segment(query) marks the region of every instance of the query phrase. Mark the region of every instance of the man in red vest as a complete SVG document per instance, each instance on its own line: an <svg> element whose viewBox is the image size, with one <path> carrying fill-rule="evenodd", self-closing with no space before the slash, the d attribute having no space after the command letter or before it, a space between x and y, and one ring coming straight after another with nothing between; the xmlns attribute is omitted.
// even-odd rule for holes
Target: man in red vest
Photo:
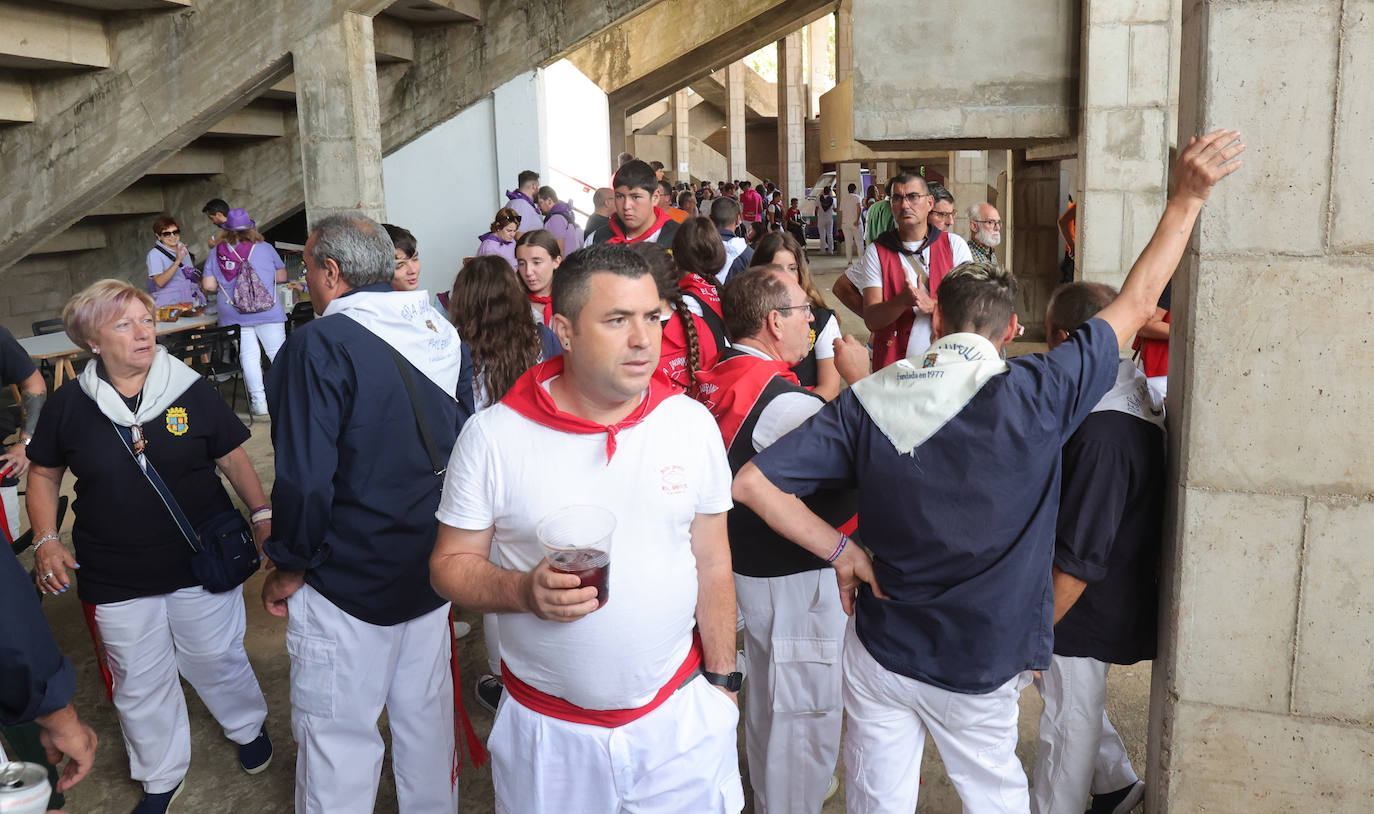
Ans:
<svg viewBox="0 0 1374 814"><path fill-rule="evenodd" d="M736 608L726 523L731 473L713 419L703 407L656 376L661 337L660 298L645 260L625 246L597 245L571 254L553 278L553 325L564 354L527 371L500 402L477 414L455 447L437 514L441 525L429 573L436 589L474 611L500 614L500 656L505 689L489 741L498 810L527 814L630 811L739 812L744 805L737 758ZM599 507L614 516L606 566L593 563L586 581L571 569L555 572L538 539L539 522L558 510L577 505Z"/></svg>
<svg viewBox="0 0 1374 814"><path fill-rule="evenodd" d="M756 813L816 812L837 785L834 774L840 743L842 708L840 651L846 623L834 570L827 562L775 533L748 508L737 506L729 511L728 524L736 591L744 623L746 751ZM806 356L810 345L812 320L808 299L793 275L774 265L740 271L722 291L726 330L732 344L711 369L697 373L695 394L718 421L732 472L737 472L757 453L807 421L825 405L825 400L801 387L789 367ZM856 514L857 496L852 489L828 489L807 497L806 506L837 527L845 524ZM836 342L836 361L846 379L857 380L870 372L865 348L851 336Z"/></svg>
<svg viewBox="0 0 1374 814"><path fill-rule="evenodd" d="M847 275L863 296L863 315L866 326L872 331L873 369L877 370L908 356L922 353L930 344L931 318L940 281L953 268L972 259L967 243L959 236L931 228L927 220L934 201L924 177L904 172L891 180L891 205L896 228L883 233L866 251L859 265L847 271Z"/></svg>

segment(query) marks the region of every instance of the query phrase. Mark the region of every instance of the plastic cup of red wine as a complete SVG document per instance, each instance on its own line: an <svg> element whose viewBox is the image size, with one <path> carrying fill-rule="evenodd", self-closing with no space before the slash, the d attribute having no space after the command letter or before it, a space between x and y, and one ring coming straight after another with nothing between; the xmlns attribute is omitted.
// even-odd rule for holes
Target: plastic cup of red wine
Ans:
<svg viewBox="0 0 1374 814"><path fill-rule="evenodd" d="M536 534L553 571L576 575L581 579L580 587L596 587L599 609L609 600L609 560L611 540L616 526L616 517L606 508L589 505L573 505L555 511L544 517L536 527Z"/></svg>

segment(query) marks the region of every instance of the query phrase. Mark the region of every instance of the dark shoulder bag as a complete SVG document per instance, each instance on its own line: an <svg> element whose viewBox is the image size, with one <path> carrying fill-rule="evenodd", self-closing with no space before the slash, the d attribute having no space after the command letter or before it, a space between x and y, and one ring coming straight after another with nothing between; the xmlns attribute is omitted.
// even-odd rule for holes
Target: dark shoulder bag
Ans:
<svg viewBox="0 0 1374 814"><path fill-rule="evenodd" d="M258 570L260 559L250 526L241 513L234 508L218 513L196 528L191 523L146 455L141 459L135 452L131 429L111 422L129 452L170 513L193 551L191 565L193 574L205 589L213 593L221 593L237 588Z"/></svg>

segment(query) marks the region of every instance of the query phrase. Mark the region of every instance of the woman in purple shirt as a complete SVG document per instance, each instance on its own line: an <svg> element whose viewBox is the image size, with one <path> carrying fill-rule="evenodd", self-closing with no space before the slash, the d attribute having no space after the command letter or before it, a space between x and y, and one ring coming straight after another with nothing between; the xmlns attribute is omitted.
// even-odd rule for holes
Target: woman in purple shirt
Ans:
<svg viewBox="0 0 1374 814"><path fill-rule="evenodd" d="M240 361L253 415L267 415L267 409L260 354L265 351L271 363L285 340L285 312L279 298L275 297L271 308L256 313L241 313L229 302L241 280L240 273L250 267L267 289L275 293L275 284L286 280L284 264L278 253L255 229L255 223L243 209L232 209L205 264L202 285L207 292L221 291L218 301L218 321L221 326L240 325Z"/></svg>
<svg viewBox="0 0 1374 814"><path fill-rule="evenodd" d="M520 226L521 216L511 207L503 207L497 212L488 232L479 237L479 248L475 256L495 255L507 260L513 272L518 269L515 254L515 238Z"/></svg>
<svg viewBox="0 0 1374 814"><path fill-rule="evenodd" d="M147 281L147 291L153 298L158 307L183 303L203 304L205 299L197 286L201 275L196 269L188 248L180 239L180 229L178 221L170 215L163 215L154 222L153 229L156 241L146 256Z"/></svg>
<svg viewBox="0 0 1374 814"><path fill-rule="evenodd" d="M582 229L577 226L574 214L569 203L558 201L557 192L550 186L544 186L537 192L537 204L544 217L544 229L552 233L558 244L562 255L566 255L582 247L584 237Z"/></svg>

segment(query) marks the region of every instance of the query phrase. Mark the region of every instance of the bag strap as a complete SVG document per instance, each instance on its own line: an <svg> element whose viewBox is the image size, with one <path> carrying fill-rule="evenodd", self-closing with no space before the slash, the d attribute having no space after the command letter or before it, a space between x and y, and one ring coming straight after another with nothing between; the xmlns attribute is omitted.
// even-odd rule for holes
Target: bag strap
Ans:
<svg viewBox="0 0 1374 814"><path fill-rule="evenodd" d="M140 456L134 450L131 429L111 421L112 425L136 463L158 495L185 537L193 552L200 553L202 549L193 526L184 514L176 500L146 455Z"/></svg>
<svg viewBox="0 0 1374 814"><path fill-rule="evenodd" d="M156 245L154 248L156 249L164 255L170 260L176 261L177 259L175 255L173 254L162 245Z"/></svg>
<svg viewBox="0 0 1374 814"><path fill-rule="evenodd" d="M417 425L433 472L436 476L443 475L446 469L446 463L439 454L427 424L424 412L417 397L414 385L408 369L409 363L394 347L382 340L391 354L401 377L411 403Z"/></svg>
<svg viewBox="0 0 1374 814"><path fill-rule="evenodd" d="M724 321L707 303L694 293L689 291L684 291L681 295L685 298L689 297L696 301L701 311L700 316L710 330L718 353L723 351L726 346L724 339L726 335Z"/></svg>

